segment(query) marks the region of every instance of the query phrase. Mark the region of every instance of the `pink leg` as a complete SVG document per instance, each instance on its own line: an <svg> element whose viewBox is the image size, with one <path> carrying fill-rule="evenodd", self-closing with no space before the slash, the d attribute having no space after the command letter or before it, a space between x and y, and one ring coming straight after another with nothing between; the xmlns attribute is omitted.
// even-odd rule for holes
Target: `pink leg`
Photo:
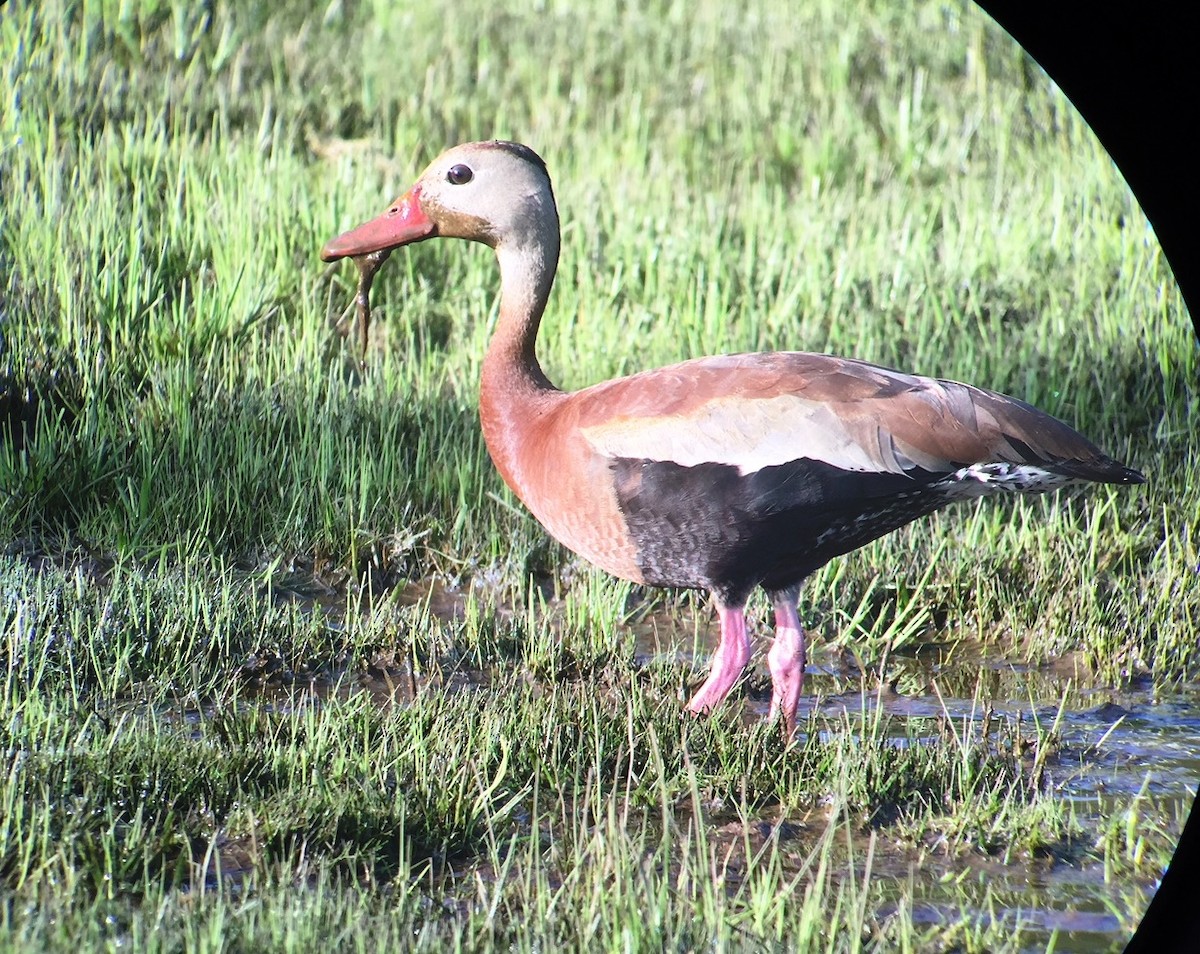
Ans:
<svg viewBox="0 0 1200 954"><path fill-rule="evenodd" d="M717 651L713 657L708 678L688 704L687 710L697 715L710 711L723 701L750 660L750 641L746 631L743 607L728 607L718 604L718 610L721 626L721 640Z"/></svg>
<svg viewBox="0 0 1200 954"><path fill-rule="evenodd" d="M803 685L806 660L806 643L805 634L798 617L795 594L776 594L775 602L776 636L767 658L772 677L773 689L770 718L783 715L788 739L793 735L796 725L796 709Z"/></svg>

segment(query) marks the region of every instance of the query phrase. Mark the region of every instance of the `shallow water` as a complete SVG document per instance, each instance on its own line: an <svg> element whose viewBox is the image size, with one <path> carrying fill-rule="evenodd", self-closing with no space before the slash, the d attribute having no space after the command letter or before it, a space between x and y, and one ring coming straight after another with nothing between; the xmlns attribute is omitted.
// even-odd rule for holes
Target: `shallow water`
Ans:
<svg viewBox="0 0 1200 954"><path fill-rule="evenodd" d="M864 673L849 654L835 647L818 647L810 656L797 720L802 727L810 714L871 718L881 706L897 744L908 744L912 734L934 737L946 723L979 725L986 717L1018 727L1020 736L1035 736L1035 726L1053 728L1058 747L1046 762L1044 785L1071 802L1083 825L1139 795L1183 822L1200 783L1200 682L1156 690L1148 679L1120 687L1098 685L1084 668L1065 658L1041 667L990 656L962 644L949 646L932 643L887 660L882 689L877 671ZM1043 950L1053 937L1056 951L1078 952L1119 951L1158 885L1106 883L1103 863L1051 859L1017 859L1006 862L972 853L946 858L935 853L895 850L878 844L870 871L877 884L889 880L896 890L880 914L906 907L918 926L959 921L964 903L980 921L1018 925L1031 936L1031 950ZM639 641L639 656L647 662L664 655L690 662L690 636L674 645L661 638L661 629ZM769 691L753 693L744 703L748 721L766 717L769 706Z"/></svg>
<svg viewBox="0 0 1200 954"><path fill-rule="evenodd" d="M965 642L949 644L931 640L868 666L840 647L819 644L810 653L796 719L801 726L813 712L825 715L872 716L880 705L892 719L891 731L899 740L907 738L906 725L928 723L931 736L941 720L982 720L988 710L995 719L1029 726L1055 727L1061 749L1054 760L1053 785L1066 796L1092 802L1099 798L1138 794L1191 799L1200 783L1200 682L1156 689L1148 677L1117 687L1098 683L1088 669L1067 656L1037 667L1021 660L1008 660ZM639 628L635 657L642 665L665 658L683 666L692 663L694 636L690 629L673 640L660 622ZM759 692L735 688L733 696L742 696L747 722L767 717L770 693L763 675ZM704 657L715 648L715 630L699 634ZM766 669L760 653L750 665Z"/></svg>
<svg viewBox="0 0 1200 954"><path fill-rule="evenodd" d="M826 717L871 718L881 706L897 745L940 734L948 725L1006 724L1019 737L1037 738L1037 727L1052 728L1057 747L1046 761L1041 784L1070 801L1084 826L1140 795L1148 809L1164 809L1181 825L1200 781L1200 683L1156 690L1148 680L1118 687L1097 684L1086 668L1067 657L1039 667L1002 658L965 643L941 643L931 639L880 662L864 663L843 648L819 643L810 655L797 719L803 728L812 712ZM1043 950L1052 939L1057 951L1082 952L1120 950L1157 885L1107 883L1102 862L1051 858L995 858L961 851L948 858L933 846L918 850L887 845L877 840L869 871L875 884L891 885L881 916L905 908L918 926L958 922L965 904L973 919L1021 926L1031 940L1030 950ZM391 659L362 671L337 673L312 681L262 684L263 701L279 711L295 710L327 696L366 692L380 705L412 705L423 692L462 689L491 681L491 673L456 669L435 679L414 675L404 662ZM635 624L635 663L689 666L697 654L705 662L717 635L702 607L680 619L657 613ZM731 851L772 837L796 840L795 856L799 865L829 820L817 812L805 820L752 820L749 834L739 822L713 822L716 841L727 840ZM399 594L400 603L422 603L435 617L462 619L467 596L450 588L420 584ZM766 718L770 686L761 674L736 688L731 700L748 724ZM753 665L763 670L762 651L768 640L760 637ZM863 859L848 864L861 876Z"/></svg>

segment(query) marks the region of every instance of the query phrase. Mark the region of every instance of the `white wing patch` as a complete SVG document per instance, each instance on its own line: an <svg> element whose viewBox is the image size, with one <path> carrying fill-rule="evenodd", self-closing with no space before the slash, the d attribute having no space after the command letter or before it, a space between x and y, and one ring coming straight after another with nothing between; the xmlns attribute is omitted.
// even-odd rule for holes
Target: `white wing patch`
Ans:
<svg viewBox="0 0 1200 954"><path fill-rule="evenodd" d="M789 394L761 399L738 397L709 400L688 417L627 418L580 429L593 448L605 456L673 462L686 467L712 462L736 466L741 476L802 458L818 460L848 471L904 473L917 465L943 471L946 465L911 447L901 446L882 426L863 423L855 434L826 404Z"/></svg>
<svg viewBox="0 0 1200 954"><path fill-rule="evenodd" d="M1003 462L992 462L963 468L932 485L931 489L942 490L955 499L964 499L1004 492L1012 492L1032 494L1049 492L1075 482L1074 478L1053 472L1034 465Z"/></svg>

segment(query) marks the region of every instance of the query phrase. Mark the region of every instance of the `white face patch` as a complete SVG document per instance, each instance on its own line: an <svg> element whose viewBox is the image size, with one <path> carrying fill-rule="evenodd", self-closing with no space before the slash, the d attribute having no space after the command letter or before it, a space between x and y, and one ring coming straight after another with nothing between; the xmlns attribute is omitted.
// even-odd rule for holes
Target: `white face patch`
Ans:
<svg viewBox="0 0 1200 954"><path fill-rule="evenodd" d="M524 148L514 144L468 143L448 150L435 160L419 177L422 200L442 214L438 226L468 223L468 231L441 231L442 235L480 240L492 244L502 238L511 246L540 244L548 240L547 224L553 222L557 241L557 216L550 181L544 167L533 153L521 154Z"/></svg>
<svg viewBox="0 0 1200 954"><path fill-rule="evenodd" d="M806 400L793 394L757 399L738 396L708 400L687 417L672 416L627 418L583 428L581 433L598 452L609 457L671 462L684 466L716 463L735 466L741 476L803 458L822 462L844 470L903 474L915 465L910 453L923 458L914 449L898 447L892 436L876 423L861 419L854 431L823 402Z"/></svg>

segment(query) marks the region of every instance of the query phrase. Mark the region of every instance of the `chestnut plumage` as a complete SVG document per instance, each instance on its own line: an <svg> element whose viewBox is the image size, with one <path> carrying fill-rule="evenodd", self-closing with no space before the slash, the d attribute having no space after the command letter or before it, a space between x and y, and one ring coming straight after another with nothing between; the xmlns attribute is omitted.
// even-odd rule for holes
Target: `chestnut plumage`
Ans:
<svg viewBox="0 0 1200 954"><path fill-rule="evenodd" d="M775 606L776 635L767 657L773 684L772 711L792 733L805 667L805 636L796 611L799 586L819 566L952 502L997 493L1038 493L1076 482L1140 484L1143 475L1110 458L1071 427L1019 400L969 385L902 373L865 362L821 354L780 352L700 358L565 393L552 386L535 359L535 337L550 292L559 255L559 220L546 165L529 147L500 140L459 145L440 156L382 216L334 239L321 252L326 261L380 252L438 236L480 241L496 250L501 280L500 318L483 364L479 409L486 444L503 479L555 539L609 572L637 583L707 589L717 604L722 636L708 677L687 706L694 713L709 711L725 698L750 659L743 607L756 586L766 589Z"/></svg>

